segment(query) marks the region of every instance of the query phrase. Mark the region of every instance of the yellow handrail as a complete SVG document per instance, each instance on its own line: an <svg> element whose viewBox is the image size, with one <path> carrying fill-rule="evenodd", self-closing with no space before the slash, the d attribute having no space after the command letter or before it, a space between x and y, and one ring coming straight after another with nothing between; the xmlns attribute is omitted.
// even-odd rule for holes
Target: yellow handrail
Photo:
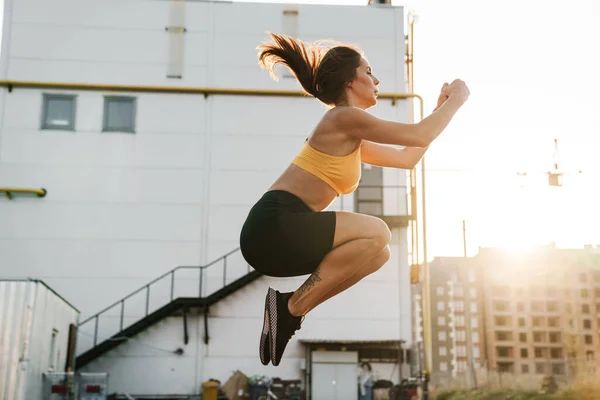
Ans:
<svg viewBox="0 0 600 400"><path fill-rule="evenodd" d="M5 193L7 198L12 199L14 194L34 194L40 197L45 197L47 193L47 190L43 188L37 189L18 188L4 187L0 187L0 193Z"/></svg>
<svg viewBox="0 0 600 400"><path fill-rule="evenodd" d="M258 96L307 97L309 96L302 91L284 90L270 90L227 88L192 87L164 86L126 85L104 84L70 83L62 82L15 81L8 80L0 80L0 86L7 87L11 90L14 88L33 88L48 89L81 90L112 91L166 93L192 94L217 95L235 95ZM384 99L390 99L394 102L399 99L417 98L423 108L423 100L420 95L412 93L380 93L377 98Z"/></svg>

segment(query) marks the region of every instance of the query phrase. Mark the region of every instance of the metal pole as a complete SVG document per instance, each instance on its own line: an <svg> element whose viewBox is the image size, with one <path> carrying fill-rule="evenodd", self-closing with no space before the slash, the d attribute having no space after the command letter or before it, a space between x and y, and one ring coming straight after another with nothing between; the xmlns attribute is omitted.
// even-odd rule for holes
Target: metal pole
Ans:
<svg viewBox="0 0 600 400"><path fill-rule="evenodd" d="M425 367L423 370L422 399L429 400L428 382L432 366L431 333L430 308L430 284L427 249L426 205L426 190L425 155L421 160L420 164L421 174L421 208L422 252L423 256L422 269L423 282L422 283L422 303L423 325L423 347ZM414 93L414 16L409 15L409 29L410 35L408 44L410 47L410 71L411 89ZM424 106L422 101L420 104L420 120L424 119Z"/></svg>
<svg viewBox="0 0 600 400"><path fill-rule="evenodd" d="M463 257L466 258L467 258L467 246L466 227L466 220L463 220L462 223L463 241Z"/></svg>
<svg viewBox="0 0 600 400"><path fill-rule="evenodd" d="M467 352L467 368L469 369L470 383L470 388L477 388L477 378L473 358L472 323L472 319L470 307L471 303L470 293L468 290L463 293L464 297L466 323L465 324L466 330ZM463 254L467 268L467 275L464 281L467 284L462 287L468 287L469 279L469 274L470 264L467 260L467 245L466 224L466 220L462 220L463 240Z"/></svg>

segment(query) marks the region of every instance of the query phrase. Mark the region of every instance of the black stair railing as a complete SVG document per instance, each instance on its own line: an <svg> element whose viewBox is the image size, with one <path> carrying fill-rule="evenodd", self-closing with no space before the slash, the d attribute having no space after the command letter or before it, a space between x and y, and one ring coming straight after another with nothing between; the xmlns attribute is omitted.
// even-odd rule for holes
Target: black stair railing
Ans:
<svg viewBox="0 0 600 400"><path fill-rule="evenodd" d="M162 275L81 322L78 326L80 332L88 332L87 336L90 336L88 327L93 323L93 339L91 348L99 343L100 319L118 308L118 329L113 329L110 333L115 334L124 330L125 326L127 303L132 303L138 294L142 294L144 299L134 311L134 318L139 319L146 317L151 313L151 295L152 289L162 295L162 302L158 304L156 308L163 306L181 297L194 298L200 298L205 297L225 287L231 281L251 272L251 267L243 260L240 249L236 248L215 260L204 266L180 266ZM211 267L222 265L222 283L209 289L207 283L208 279L206 271ZM242 267L232 268L229 264L229 277L228 273L228 261L236 254L242 261ZM185 286L185 290L178 293L177 288ZM165 283L169 295L165 296ZM117 314L109 315L113 320ZM217 279L221 279L220 274L216 274ZM190 270L196 274L190 274ZM160 289L156 288L162 284Z"/></svg>

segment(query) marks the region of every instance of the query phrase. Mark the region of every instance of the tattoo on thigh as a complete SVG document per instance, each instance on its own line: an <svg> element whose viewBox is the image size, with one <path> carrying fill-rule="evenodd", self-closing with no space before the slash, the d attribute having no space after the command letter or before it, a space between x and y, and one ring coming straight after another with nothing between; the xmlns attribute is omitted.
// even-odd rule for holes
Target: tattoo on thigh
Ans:
<svg viewBox="0 0 600 400"><path fill-rule="evenodd" d="M298 294L301 295L308 291L310 288L314 287L316 283L322 280L320 276L319 275L319 269L317 268L305 282L297 291Z"/></svg>

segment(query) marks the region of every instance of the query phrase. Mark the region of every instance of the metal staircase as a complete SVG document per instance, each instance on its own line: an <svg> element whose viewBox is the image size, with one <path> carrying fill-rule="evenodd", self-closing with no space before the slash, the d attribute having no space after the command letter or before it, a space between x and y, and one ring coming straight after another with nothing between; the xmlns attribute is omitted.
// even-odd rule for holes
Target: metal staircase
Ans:
<svg viewBox="0 0 600 400"><path fill-rule="evenodd" d="M207 326L207 316L209 307L224 298L257 279L261 274L253 269L244 261L239 247L204 266L178 267L164 274L78 324L79 340L88 339L87 349L76 357L76 368L81 368L103 354L156 323L171 315L182 312L186 323L186 312L191 308L199 308L205 316L205 326ZM208 343L208 332L205 328L205 343ZM237 257L239 262L234 262Z"/></svg>

